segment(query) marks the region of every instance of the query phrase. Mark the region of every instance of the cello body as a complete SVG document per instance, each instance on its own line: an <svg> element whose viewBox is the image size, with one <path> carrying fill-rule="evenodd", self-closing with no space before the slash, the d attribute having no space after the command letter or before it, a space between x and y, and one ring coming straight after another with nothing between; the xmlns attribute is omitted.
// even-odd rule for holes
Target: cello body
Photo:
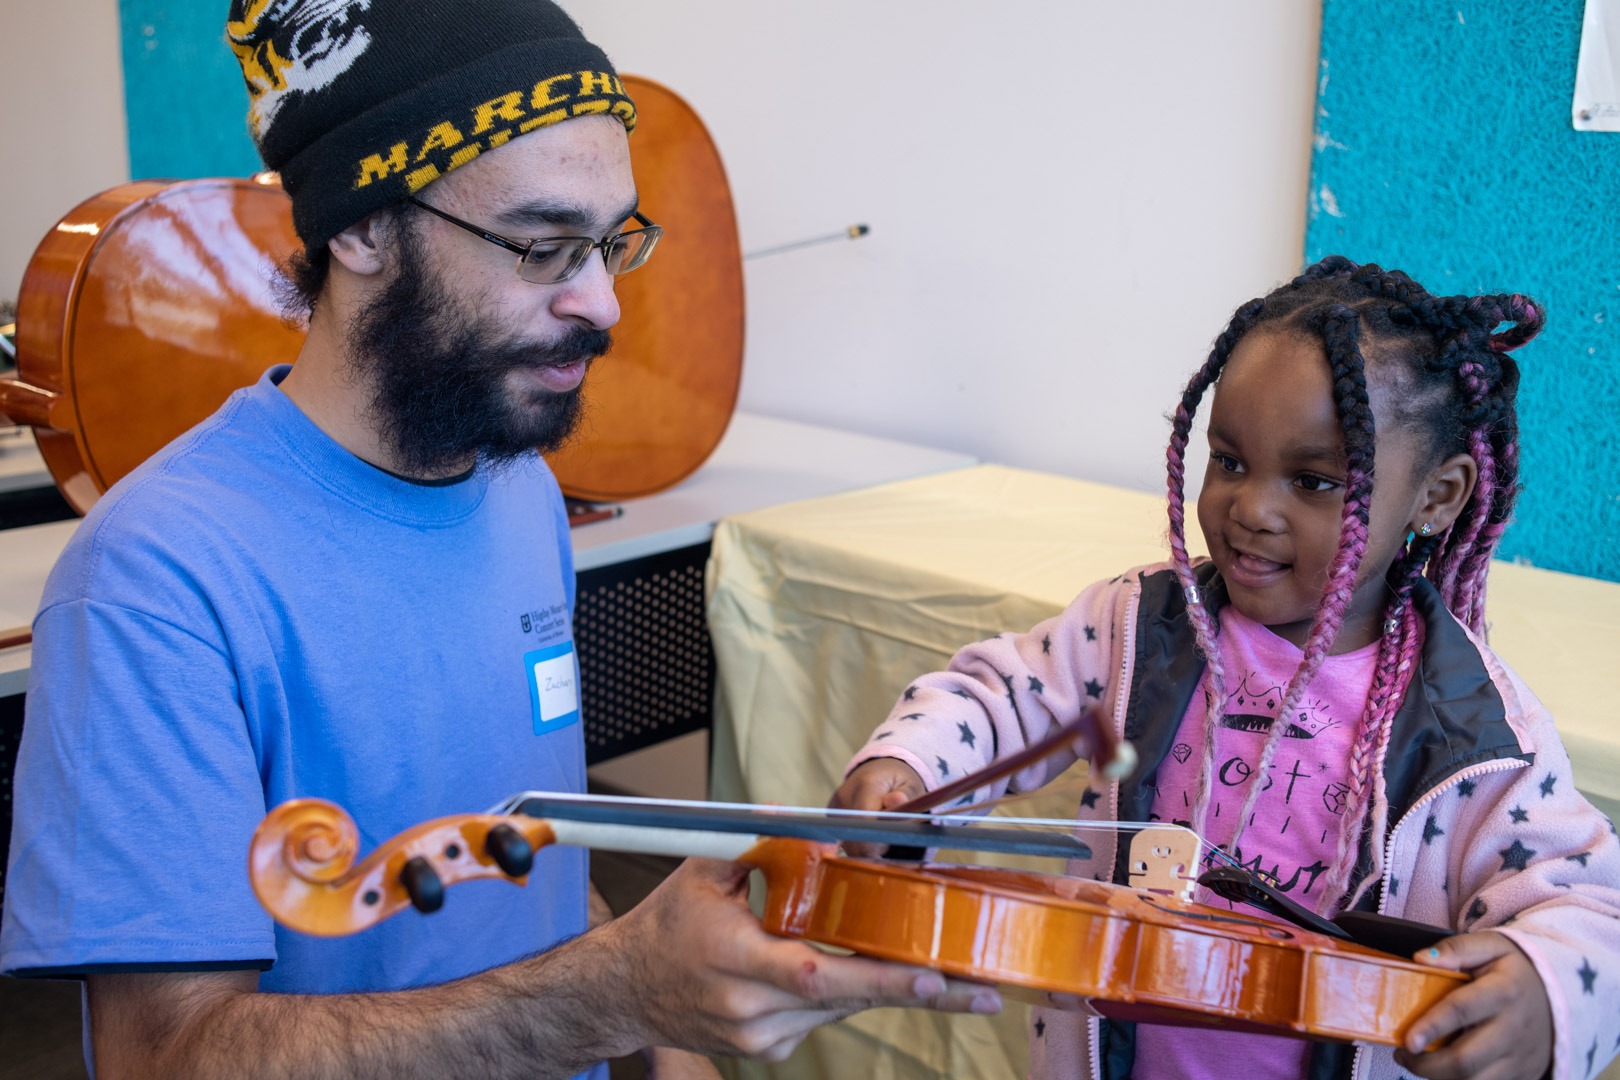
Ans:
<svg viewBox="0 0 1620 1080"><path fill-rule="evenodd" d="M65 498L81 515L111 485L160 448L214 412L234 390L252 384L270 365L294 362L303 343L303 328L285 321L276 291L277 267L300 246L292 225L290 200L272 173L249 178L131 181L85 201L61 218L35 250L18 295L16 378L0 379L0 413L34 428L41 454ZM736 402L744 341L741 255L731 195L717 151L701 121L682 99L656 82L625 76L642 120L629 146L643 208L667 230L656 258L618 283L623 313L612 352L595 366L586 387L591 423L550 462L564 492L579 499L613 500L650 494L678 483L703 463L723 436Z"/></svg>

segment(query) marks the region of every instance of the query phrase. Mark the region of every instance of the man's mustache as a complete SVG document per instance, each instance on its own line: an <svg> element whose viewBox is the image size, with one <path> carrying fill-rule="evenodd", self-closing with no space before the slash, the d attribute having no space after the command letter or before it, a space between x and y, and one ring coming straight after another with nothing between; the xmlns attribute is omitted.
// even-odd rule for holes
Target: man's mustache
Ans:
<svg viewBox="0 0 1620 1080"><path fill-rule="evenodd" d="M605 330L581 327L576 327L563 337L552 342L531 344L512 347L507 353L507 359L511 367L526 366L566 366L581 361L595 360L608 352L612 344L611 334Z"/></svg>

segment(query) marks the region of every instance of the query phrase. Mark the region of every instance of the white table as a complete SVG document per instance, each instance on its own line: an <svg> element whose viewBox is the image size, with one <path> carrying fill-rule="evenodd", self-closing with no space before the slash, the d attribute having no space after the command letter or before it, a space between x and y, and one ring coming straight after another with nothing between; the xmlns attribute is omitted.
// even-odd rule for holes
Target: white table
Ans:
<svg viewBox="0 0 1620 1080"><path fill-rule="evenodd" d="M709 462L671 490L623 504L622 516L573 529L577 570L584 571L709 541L720 518L769 506L974 465L972 456L753 414L738 412ZM29 625L38 607L49 570L79 523L74 520L0 531L0 630ZM51 482L30 439L15 452L0 447L0 492ZM0 650L0 697L25 692L31 658L30 645Z"/></svg>
<svg viewBox="0 0 1620 1080"><path fill-rule="evenodd" d="M36 446L31 427L0 428L0 493L51 486L53 481Z"/></svg>

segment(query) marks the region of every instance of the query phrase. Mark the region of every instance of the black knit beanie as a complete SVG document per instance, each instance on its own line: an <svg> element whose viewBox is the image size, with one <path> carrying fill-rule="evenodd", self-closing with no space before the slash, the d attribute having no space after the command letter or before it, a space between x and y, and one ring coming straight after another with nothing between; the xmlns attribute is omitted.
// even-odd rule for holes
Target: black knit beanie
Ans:
<svg viewBox="0 0 1620 1080"><path fill-rule="evenodd" d="M232 0L226 34L240 62L251 99L249 122L261 157L292 197L295 229L308 247L318 247L340 231L513 137L577 116L607 112L633 129L636 111L602 50L588 42L568 15L548 0Z"/></svg>

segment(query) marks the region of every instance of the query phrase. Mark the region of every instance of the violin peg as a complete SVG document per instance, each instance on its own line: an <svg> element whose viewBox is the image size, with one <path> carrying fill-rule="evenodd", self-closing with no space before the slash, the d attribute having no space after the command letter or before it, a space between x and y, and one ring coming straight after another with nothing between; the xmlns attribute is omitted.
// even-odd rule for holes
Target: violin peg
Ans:
<svg viewBox="0 0 1620 1080"><path fill-rule="evenodd" d="M513 878L520 878L528 874L532 868L534 860L534 850L526 838L510 825L502 823L492 827L486 835L485 850L504 873Z"/></svg>
<svg viewBox="0 0 1620 1080"><path fill-rule="evenodd" d="M400 874L400 880L410 897L413 906L425 915L439 910L443 905L445 893L443 882L428 860L419 855L407 861Z"/></svg>

